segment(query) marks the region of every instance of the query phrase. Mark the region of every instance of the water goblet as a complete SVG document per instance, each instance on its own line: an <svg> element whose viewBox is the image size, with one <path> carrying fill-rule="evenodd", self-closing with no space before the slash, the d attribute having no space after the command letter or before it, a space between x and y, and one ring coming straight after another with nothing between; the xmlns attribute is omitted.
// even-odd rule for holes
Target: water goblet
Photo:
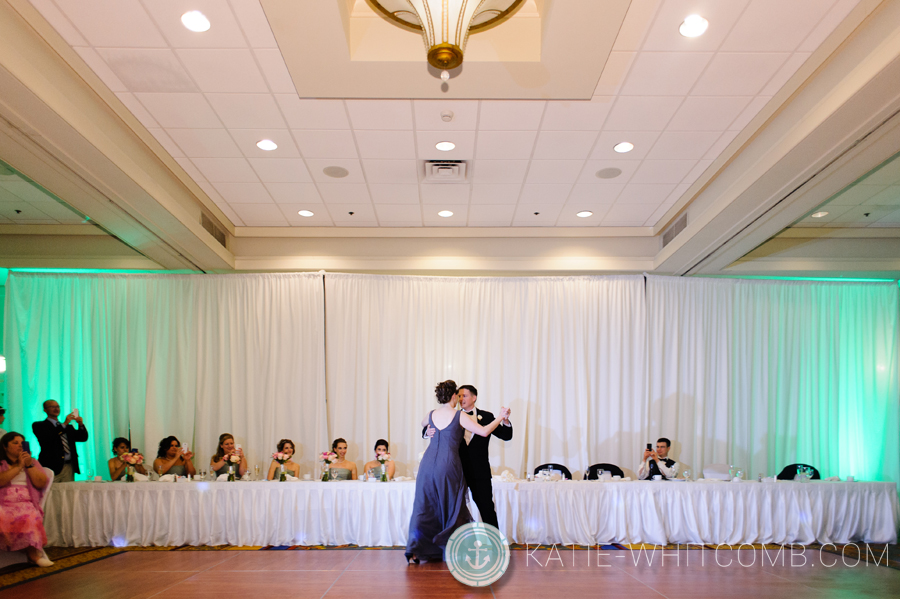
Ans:
<svg viewBox="0 0 900 599"><path fill-rule="evenodd" d="M683 476L685 480L691 481L692 479L692 471L689 469L685 469L683 473Z"/></svg>
<svg viewBox="0 0 900 599"><path fill-rule="evenodd" d="M743 480L744 474L743 470L742 469L738 469L735 471L735 475L739 480Z"/></svg>

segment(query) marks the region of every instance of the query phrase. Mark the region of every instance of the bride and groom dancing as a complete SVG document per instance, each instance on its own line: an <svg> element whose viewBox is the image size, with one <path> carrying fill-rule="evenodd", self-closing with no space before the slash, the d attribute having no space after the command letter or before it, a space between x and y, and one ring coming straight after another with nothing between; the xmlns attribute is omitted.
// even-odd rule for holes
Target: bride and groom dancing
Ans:
<svg viewBox="0 0 900 599"><path fill-rule="evenodd" d="M419 563L420 558L431 561L443 559L443 550L451 534L460 526L473 520L466 505L466 488L469 487L484 523L498 526L493 502L488 448L491 434L507 441L512 438L512 427L509 421L510 410L502 407L497 419L490 412L474 409L478 391L470 385L457 386L453 380L438 383L435 389L436 398L440 406L429 413L422 422L424 435L432 438L419 465L414 506L410 522L406 555L408 562ZM455 409L458 402L463 410Z"/></svg>

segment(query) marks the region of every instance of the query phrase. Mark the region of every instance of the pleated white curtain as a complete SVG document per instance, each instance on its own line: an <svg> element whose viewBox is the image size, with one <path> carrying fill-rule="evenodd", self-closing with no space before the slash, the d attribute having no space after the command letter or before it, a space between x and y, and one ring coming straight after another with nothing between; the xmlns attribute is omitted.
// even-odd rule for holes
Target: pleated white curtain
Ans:
<svg viewBox="0 0 900 599"><path fill-rule="evenodd" d="M651 276L647 279L650 417L654 434L670 437L675 442L676 458L698 470L708 463L731 463L751 474L777 474L787 463L810 463L825 475L854 476L869 480L900 480L897 352L898 348L900 295L896 284L671 278Z"/></svg>
<svg viewBox="0 0 900 599"><path fill-rule="evenodd" d="M368 461L377 438L388 439L400 473L412 472L427 442L420 439L422 418L435 406L433 387L446 378L478 388L478 407L497 413L502 405L513 408L514 439L507 443L494 439L491 443L491 461L497 473L507 468L518 476L544 462L560 462L574 471L602 461L629 466L646 434L645 312L643 276L535 278L449 278L327 274L326 283L328 429L332 436L348 439L350 460Z"/></svg>
<svg viewBox="0 0 900 599"><path fill-rule="evenodd" d="M279 438L293 438L307 470L312 470L312 449L324 444L324 316L322 275L87 275L11 273L7 285L6 348L18 348L8 353L9 428L31 435L31 422L45 417L40 406L46 398L58 399L64 414L77 406L89 429L90 441L79 447L82 468L105 476L112 438L131 435L133 444L152 460L162 437L174 434L192 446L198 468L207 466L220 433L230 432L245 449L251 462L266 466Z"/></svg>

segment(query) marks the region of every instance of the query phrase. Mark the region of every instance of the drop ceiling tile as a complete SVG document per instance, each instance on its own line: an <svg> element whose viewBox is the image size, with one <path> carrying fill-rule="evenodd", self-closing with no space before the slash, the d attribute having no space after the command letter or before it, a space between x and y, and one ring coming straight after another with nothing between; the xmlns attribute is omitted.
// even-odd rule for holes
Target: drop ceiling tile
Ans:
<svg viewBox="0 0 900 599"><path fill-rule="evenodd" d="M209 93L268 93L269 89L249 49L181 49L175 51L202 92Z"/></svg>
<svg viewBox="0 0 900 599"><path fill-rule="evenodd" d="M413 107L416 130L421 131L476 131L478 115L478 100L413 100ZM441 118L441 114L446 111L452 112L452 119L446 122Z"/></svg>
<svg viewBox="0 0 900 599"><path fill-rule="evenodd" d="M859 2L859 0L838 0L824 18L819 22L811 33L806 38L797 49L799 52L814 52L821 44L846 17Z"/></svg>
<svg viewBox="0 0 900 599"><path fill-rule="evenodd" d="M520 183L524 182L529 163L529 160L477 160L469 164L471 174L470 178L476 183Z"/></svg>
<svg viewBox="0 0 900 599"><path fill-rule="evenodd" d="M301 203L279 204L279 208L291 226L307 227L333 226L333 222L325 204L312 202L299 202ZM313 216L305 217L298 213L302 210L306 210L312 212Z"/></svg>
<svg viewBox="0 0 900 599"><path fill-rule="evenodd" d="M482 100L479 119L479 131L529 131L538 129L546 102L542 101L512 101Z"/></svg>
<svg viewBox="0 0 900 599"><path fill-rule="evenodd" d="M133 92L162 93L191 93L199 91L197 86L171 50L165 49L100 48L96 50L120 82Z"/></svg>
<svg viewBox="0 0 900 599"><path fill-rule="evenodd" d="M641 49L648 51L675 52L704 51L713 51L717 50L747 5L747 0L732 0L728 2L722 2L715 0L668 0L662 3ZM689 38L680 35L679 28L685 17L691 14L699 14L708 20L710 24L709 28L701 37Z"/></svg>
<svg viewBox="0 0 900 599"><path fill-rule="evenodd" d="M243 222L245 226L288 226L288 222L279 208L276 204L230 204L231 208L236 212Z"/></svg>
<svg viewBox="0 0 900 599"><path fill-rule="evenodd" d="M255 182L260 180L245 158L224 158L200 157L191 159L191 161L200 171L207 180L211 182Z"/></svg>
<svg viewBox="0 0 900 599"><path fill-rule="evenodd" d="M148 130L154 137L173 158L178 158L186 156L181 149L163 129L153 128L148 128Z"/></svg>
<svg viewBox="0 0 900 599"><path fill-rule="evenodd" d="M868 226L878 221L887 216L896 210L896 206L878 206L865 205L850 207L847 211L833 219L830 223L839 224L846 227L863 227Z"/></svg>
<svg viewBox="0 0 900 599"><path fill-rule="evenodd" d="M51 199L45 199L40 201L31 202L31 206L35 208L48 217L60 224L80 224L84 223L84 218L62 203Z"/></svg>
<svg viewBox="0 0 900 599"><path fill-rule="evenodd" d="M668 125L667 130L672 131L724 131L729 127L748 105L753 98L737 96L692 96L685 99L685 100Z"/></svg>
<svg viewBox="0 0 900 599"><path fill-rule="evenodd" d="M604 184L619 185L628 183L640 165L642 161L634 160L589 160L585 164L578 180L579 183L588 184ZM597 172L611 168L619 169L621 174L613 178L601 178L597 176Z"/></svg>
<svg viewBox="0 0 900 599"><path fill-rule="evenodd" d="M406 184L418 183L418 172L417 161L413 160L369 160L362 160L366 175L366 180L370 183L383 183Z"/></svg>
<svg viewBox="0 0 900 599"><path fill-rule="evenodd" d="M347 204L335 205L329 204L327 207L336 226L347 227L377 227L379 224L373 206L369 203L360 202Z"/></svg>
<svg viewBox="0 0 900 599"><path fill-rule="evenodd" d="M676 53L650 52L640 52L633 63L620 94L627 96L671 96L686 95L701 75L714 54L706 52L680 52Z"/></svg>
<svg viewBox="0 0 900 599"><path fill-rule="evenodd" d="M470 160L474 158L475 148L475 131L416 131L417 155L419 159L428 160ZM455 149L448 151L442 151L435 148L436 144L442 141L449 141L455 144Z"/></svg>
<svg viewBox="0 0 900 599"><path fill-rule="evenodd" d="M896 210L883 217L876 222L869 225L869 227L884 227L895 228L900 226L900 210Z"/></svg>
<svg viewBox="0 0 900 599"><path fill-rule="evenodd" d="M538 135L534 148L533 158L536 160L541 159L557 159L561 160L570 159L586 159L590 153L598 134L596 131L541 131Z"/></svg>
<svg viewBox="0 0 900 599"><path fill-rule="evenodd" d="M354 133L361 158L384 159L416 159L416 150L413 131L369 130L358 130Z"/></svg>
<svg viewBox="0 0 900 599"><path fill-rule="evenodd" d="M761 96L753 99L748 105L728 128L731 131L737 131L742 130L747 127L754 117L764 108L771 98L766 96Z"/></svg>
<svg viewBox="0 0 900 599"><path fill-rule="evenodd" d="M604 217L601 224L603 226L643 226L644 222L650 217L657 208L657 204L639 204L623 205L618 203L613 205Z"/></svg>
<svg viewBox="0 0 900 599"><path fill-rule="evenodd" d="M183 168L190 178L199 183L205 181L206 178L193 163L188 157L175 157L176 162Z"/></svg>
<svg viewBox="0 0 900 599"><path fill-rule="evenodd" d="M697 160L648 160L643 161L628 183L633 184L676 184L681 182L688 173L696 164Z"/></svg>
<svg viewBox="0 0 900 599"><path fill-rule="evenodd" d="M790 2L782 2L778 0L754 0L749 5L731 31L720 48L720 52L789 52L795 50L832 6L833 2L817 0L794 0Z"/></svg>
<svg viewBox="0 0 900 599"><path fill-rule="evenodd" d="M422 226L422 209L417 203L413 205L406 203L404 204L376 204L375 209L379 222L383 226Z"/></svg>
<svg viewBox="0 0 900 599"><path fill-rule="evenodd" d="M126 108L147 128L160 128L160 126L143 105L133 94L127 93L117 93L116 95Z"/></svg>
<svg viewBox="0 0 900 599"><path fill-rule="evenodd" d="M468 214L468 226L473 227L509 227L515 214L516 206L513 204L491 205L474 204L469 207Z"/></svg>
<svg viewBox="0 0 900 599"><path fill-rule="evenodd" d="M258 182L229 183L225 182L218 182L213 184L224 200L230 204L272 204L273 200L264 185Z"/></svg>
<svg viewBox="0 0 900 599"><path fill-rule="evenodd" d="M296 95L276 94L276 99L291 129L333 130L350 129L350 125L343 100L300 99Z"/></svg>
<svg viewBox="0 0 900 599"><path fill-rule="evenodd" d="M681 184L690 184L700 178L713 162L713 160L700 160L684 178Z"/></svg>
<svg viewBox="0 0 900 599"><path fill-rule="evenodd" d="M584 160L532 160L526 180L527 183L545 184L558 183L574 183L578 178L584 164Z"/></svg>
<svg viewBox="0 0 900 599"><path fill-rule="evenodd" d="M4 181L3 180L1 189L11 194L5 201L14 201L19 202L24 201L30 203L47 201L53 198L36 186L16 176Z"/></svg>
<svg viewBox="0 0 900 599"><path fill-rule="evenodd" d="M223 199L218 191L213 184L203 179L198 180L194 179L197 184L215 204L221 208L223 206L227 207L228 203ZM230 214L236 217L236 213L229 208Z"/></svg>
<svg viewBox="0 0 900 599"><path fill-rule="evenodd" d="M520 205L524 204L529 206L563 204L566 200L573 186L570 184L525 184L522 189L519 201Z"/></svg>
<svg viewBox="0 0 900 599"><path fill-rule="evenodd" d="M357 158L358 156L353 134L348 130L308 130L294 129L293 134L304 157L309 158Z"/></svg>
<svg viewBox="0 0 900 599"><path fill-rule="evenodd" d="M855 207L847 205L845 206L831 206L825 207L828 213L825 217L813 218L809 215L800 220L797 224L820 227L825 225L854 208ZM818 210L812 212L818 212Z"/></svg>
<svg viewBox="0 0 900 599"><path fill-rule="evenodd" d="M412 104L410 100L345 100L347 108L353 128L357 130L365 129L386 130L413 130Z"/></svg>
<svg viewBox="0 0 900 599"><path fill-rule="evenodd" d="M268 190L270 195L276 203L283 204L308 203L317 204L323 202L314 183L268 183L264 185Z"/></svg>
<svg viewBox="0 0 900 599"><path fill-rule="evenodd" d="M222 122L218 118L202 94L172 93L138 93L133 95L157 122L156 127L169 128L217 128L222 126ZM128 106L126 94L119 94L120 99ZM136 116L141 120L140 114L132 109Z"/></svg>
<svg viewBox="0 0 900 599"><path fill-rule="evenodd" d="M419 204L420 202L418 185L412 184L370 184L369 189L372 200L376 205L382 204L399 205Z"/></svg>
<svg viewBox="0 0 900 599"><path fill-rule="evenodd" d="M480 131L477 136L476 147L476 156L479 160L486 159L526 159L530 158L537 134L537 131Z"/></svg>
<svg viewBox="0 0 900 599"><path fill-rule="evenodd" d="M675 188L664 201L664 204L673 205L678 202L691 186L691 183L683 183L676 186Z"/></svg>
<svg viewBox="0 0 900 599"><path fill-rule="evenodd" d="M900 206L900 185L892 185L864 202L863 203L864 206L888 206L895 207Z"/></svg>
<svg viewBox="0 0 900 599"><path fill-rule="evenodd" d="M865 184L889 184L900 183L900 158L895 157L890 161L881 165L878 169L866 176L864 180Z"/></svg>
<svg viewBox="0 0 900 599"><path fill-rule="evenodd" d="M584 209L589 209L593 210L595 207L612 205L620 195L625 186L621 184L617 185L604 185L579 183L574 186L567 200L567 205L572 206L578 206Z"/></svg>
<svg viewBox="0 0 900 599"><path fill-rule="evenodd" d="M342 184L365 183L366 179L363 175L363 170L360 161L355 159L307 159L306 162L313 179L317 182L331 184ZM335 166L343 168L348 171L348 176L341 178L334 178L323 173L324 169L331 166Z"/></svg>
<svg viewBox="0 0 900 599"><path fill-rule="evenodd" d="M126 48L149 47L166 47L167 43L149 16L139 2L122 2L118 0L69 0L59 4L62 11L93 47L119 47Z"/></svg>
<svg viewBox="0 0 900 599"><path fill-rule="evenodd" d="M541 131L562 131L581 132L587 130L600 131L612 105L611 98L601 97L586 101L554 101L548 103L541 125Z"/></svg>
<svg viewBox="0 0 900 599"><path fill-rule="evenodd" d="M230 93L228 94L206 94L206 97L227 128L248 129L285 129L286 125L271 94L248 94Z"/></svg>
<svg viewBox="0 0 900 599"><path fill-rule="evenodd" d="M766 96L771 96L778 92L788 81L810 56L810 53L795 53L790 55L787 60L773 77L769 81L761 91L760 94Z"/></svg>
<svg viewBox="0 0 900 599"><path fill-rule="evenodd" d="M242 29L251 46L255 48L274 48L278 47L267 18L258 0L229 0Z"/></svg>
<svg viewBox="0 0 900 599"><path fill-rule="evenodd" d="M517 203L521 188L521 184L483 184L475 183L472 187L471 205L513 205Z"/></svg>
<svg viewBox="0 0 900 599"><path fill-rule="evenodd" d="M660 224L660 220L664 217L673 204L669 202L665 202L657 208L651 216L644 222L644 226L652 227Z"/></svg>
<svg viewBox="0 0 900 599"><path fill-rule="evenodd" d="M764 86L778 71L786 61L790 55L785 53L719 53L714 58L692 91L692 95L703 96L756 96Z"/></svg>
<svg viewBox="0 0 900 599"><path fill-rule="evenodd" d="M715 159L726 150L731 143L740 132L738 131L726 131L721 136L706 153L703 158L706 159Z"/></svg>
<svg viewBox="0 0 900 599"><path fill-rule="evenodd" d="M597 85L593 93L594 97L603 97L614 96L620 93L626 77L637 55L637 52L625 52L613 51L609 56Z"/></svg>
<svg viewBox="0 0 900 599"><path fill-rule="evenodd" d="M679 108L683 98L677 96L667 97L659 96L655 97L623 96L618 98L610 113L604 126L604 131L660 131L665 129L669 121Z"/></svg>
<svg viewBox="0 0 900 599"><path fill-rule="evenodd" d="M594 207L585 207L573 205L569 203L561 210L555 226L568 227L588 227L599 226L607 212L609 211L612 205L602 205ZM579 217L578 213L586 210L592 212L591 216L583 217Z"/></svg>
<svg viewBox="0 0 900 599"><path fill-rule="evenodd" d="M675 185L637 184L628 184L615 201L617 206L626 205L643 205L647 204L651 205L655 208L666 200L675 188ZM649 213L644 218L649 217Z"/></svg>
<svg viewBox="0 0 900 599"><path fill-rule="evenodd" d="M666 131L661 134L647 157L652 160L701 159L709 149L721 136L721 131L714 132L710 131Z"/></svg>
<svg viewBox="0 0 900 599"><path fill-rule="evenodd" d="M324 202L329 205L335 204L338 205L363 203L371 204L368 188L365 184L331 184L319 183L317 187Z"/></svg>
<svg viewBox="0 0 900 599"><path fill-rule="evenodd" d="M438 214L440 206L424 206L422 210L424 227L465 227L468 219L468 207L465 205L453 205L448 208L453 214L448 217L443 217Z"/></svg>
<svg viewBox="0 0 900 599"><path fill-rule="evenodd" d="M191 0L190 2L176 1L140 0L146 10L157 23L159 28L172 47L181 48L241 48L247 46L242 33L234 16L227 3L220 0ZM190 31L181 23L181 16L188 10L198 10L209 19L211 26L208 31L200 33Z"/></svg>
<svg viewBox="0 0 900 599"><path fill-rule="evenodd" d="M563 207L561 204L556 205L540 204L529 205L527 204L518 204L513 221L513 226L522 226L549 227L554 226L560 214Z"/></svg>
<svg viewBox="0 0 900 599"><path fill-rule="evenodd" d="M420 195L423 205L456 205L460 204L467 205L469 201L470 191L470 186L466 184L420 184Z"/></svg>
<svg viewBox="0 0 900 599"><path fill-rule="evenodd" d="M229 132L244 156L258 158L296 158L300 156L290 132L285 129L230 129ZM277 145L277 149L268 151L260 149L257 145L258 142L266 139L272 141Z"/></svg>
<svg viewBox="0 0 900 599"><path fill-rule="evenodd" d="M281 53L277 48L273 49L258 49L254 51L265 78L272 92L278 94L296 94L296 90Z"/></svg>
<svg viewBox="0 0 900 599"><path fill-rule="evenodd" d="M313 181L302 159L280 158L250 158L249 160L253 168L257 173L261 181L265 183L303 183Z"/></svg>
<svg viewBox="0 0 900 599"><path fill-rule="evenodd" d="M71 46L76 47L87 46L88 43L72 24L70 20L59 9L52 0L30 0L32 4L63 38Z"/></svg>
<svg viewBox="0 0 900 599"><path fill-rule="evenodd" d="M0 205L0 216L10 220L18 224L47 224L56 222L53 218L47 215L36 208L30 203L22 202L2 202Z"/></svg>
<svg viewBox="0 0 900 599"><path fill-rule="evenodd" d="M191 158L200 157L239 157L243 155L232 139L227 130L223 129L179 129L171 128L166 131L174 142L179 146L186 156Z"/></svg>
<svg viewBox="0 0 900 599"><path fill-rule="evenodd" d="M659 131L605 131L600 133L592 151L590 158L596 160L639 160L645 158L655 143L660 133ZM619 153L614 150L615 146L622 142L631 142L634 146L633 150L626 153Z"/></svg>
<svg viewBox="0 0 900 599"><path fill-rule="evenodd" d="M98 76L109 89L114 92L127 92L128 88L115 73L100 54L95 49L88 47L75 47L74 49L81 57L85 62ZM172 52L167 50L161 50L164 52Z"/></svg>
<svg viewBox="0 0 900 599"><path fill-rule="evenodd" d="M651 24L663 0L633 0L629 6L615 41L613 49L617 51L631 51L639 49L645 39Z"/></svg>

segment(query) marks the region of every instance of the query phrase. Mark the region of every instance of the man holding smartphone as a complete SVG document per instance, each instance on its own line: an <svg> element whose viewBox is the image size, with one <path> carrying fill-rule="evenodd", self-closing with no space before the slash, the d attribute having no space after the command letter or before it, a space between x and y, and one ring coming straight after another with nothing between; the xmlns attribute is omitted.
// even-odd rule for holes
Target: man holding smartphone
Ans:
<svg viewBox="0 0 900 599"><path fill-rule="evenodd" d="M667 457L671 444L669 438L659 438L656 444L656 450L653 452L652 444L648 443L644 451L642 461L637 470L638 478L643 480L652 479L657 475L661 476L662 480L676 478L678 473L678 462Z"/></svg>
<svg viewBox="0 0 900 599"><path fill-rule="evenodd" d="M80 473L76 443L88 441L88 432L76 409L66 417L63 423L59 422L60 406L55 400L48 400L43 403L44 411L47 415L47 419L33 423L32 429L41 447L39 458L41 464L52 469L55 474L54 483L74 481L74 474ZM70 424L73 421L77 423L77 428Z"/></svg>

